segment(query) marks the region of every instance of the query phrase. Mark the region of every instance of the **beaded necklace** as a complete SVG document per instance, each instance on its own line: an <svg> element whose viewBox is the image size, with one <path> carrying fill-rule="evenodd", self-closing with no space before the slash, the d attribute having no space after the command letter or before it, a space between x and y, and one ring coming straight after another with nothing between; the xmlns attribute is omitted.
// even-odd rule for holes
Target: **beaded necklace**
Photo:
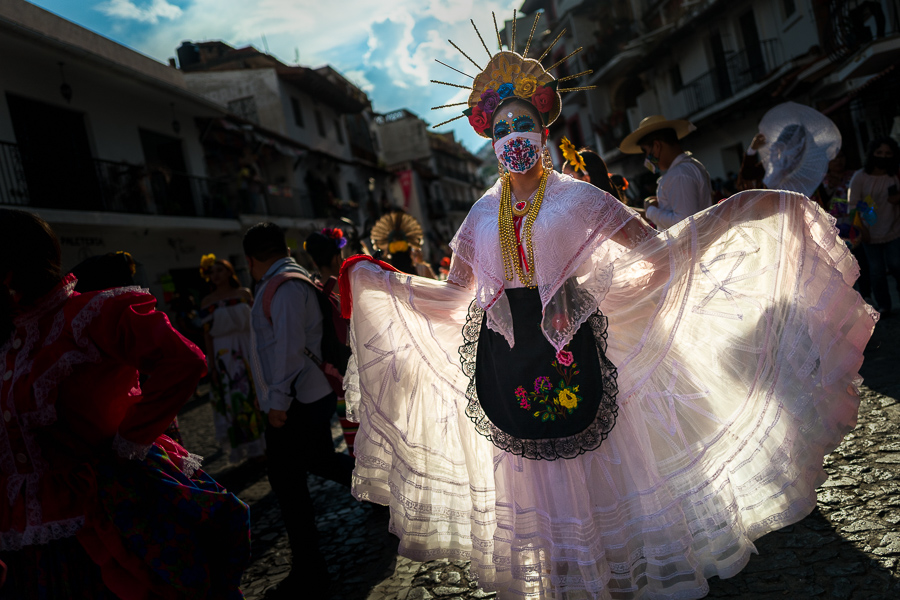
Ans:
<svg viewBox="0 0 900 600"><path fill-rule="evenodd" d="M535 198L525 209L525 221L522 228L524 236L524 255L520 256L519 250L520 244L520 238L516 231L513 213L512 196L510 177L508 173L504 175L502 192L498 218L500 243L503 261L505 279L510 282L517 275L522 284L527 287L536 287L531 285L534 278L534 255L532 241L532 227L540 209L545 190L548 173L546 169L541 178Z"/></svg>

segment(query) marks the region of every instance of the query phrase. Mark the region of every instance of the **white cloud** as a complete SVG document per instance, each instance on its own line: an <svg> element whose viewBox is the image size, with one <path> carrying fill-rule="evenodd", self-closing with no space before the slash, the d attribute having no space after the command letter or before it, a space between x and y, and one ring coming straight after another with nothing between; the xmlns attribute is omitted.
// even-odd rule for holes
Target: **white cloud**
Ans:
<svg viewBox="0 0 900 600"><path fill-rule="evenodd" d="M464 101L467 97L465 90L431 84L431 79L466 85L472 80L436 63L438 59L470 75L476 75L475 67L446 41L452 40L481 66L485 66L487 56L469 20L473 19L491 51L497 50L491 11L496 11L499 26L512 17L512 8L521 5L521 0L391 0L378 3L368 0L345 0L323 3L319 0L194 0L180 2L182 9L163 0L134 0L111 0L103 5L105 14L119 18L136 19L151 24L125 41L133 47L163 62L174 53L182 41L221 40L235 47L250 45L263 49L262 36L266 36L270 53L291 64L298 50L300 64L316 67L327 63L343 73L369 94L377 110L386 112L406 107L434 124L457 115L456 108L430 112L429 107ZM163 5L178 10L178 18L152 10ZM469 126L464 119L448 126L460 133ZM170 19L164 23L155 24L162 18Z"/></svg>
<svg viewBox="0 0 900 600"><path fill-rule="evenodd" d="M153 0L142 8L130 0L110 0L94 7L104 14L114 18L134 20L145 23L154 24L158 23L160 19L174 20L182 16L183 12L181 8L164 0Z"/></svg>

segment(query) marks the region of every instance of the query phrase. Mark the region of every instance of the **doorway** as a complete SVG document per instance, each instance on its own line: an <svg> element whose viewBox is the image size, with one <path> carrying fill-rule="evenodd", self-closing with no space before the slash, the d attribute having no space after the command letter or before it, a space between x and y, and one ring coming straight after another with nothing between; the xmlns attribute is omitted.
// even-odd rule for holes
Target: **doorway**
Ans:
<svg viewBox="0 0 900 600"><path fill-rule="evenodd" d="M139 128L140 138L149 179L151 192L159 214L182 216L193 216L197 214L183 151L181 139Z"/></svg>
<svg viewBox="0 0 900 600"><path fill-rule="evenodd" d="M7 102L29 192L30 204L37 207L63 209L92 210L103 210L102 198L83 113L46 103L7 93Z"/></svg>
<svg viewBox="0 0 900 600"><path fill-rule="evenodd" d="M763 54L758 31L753 10L749 10L739 18L740 28L743 40L748 63L749 73L754 82L762 79L765 75L767 70Z"/></svg>

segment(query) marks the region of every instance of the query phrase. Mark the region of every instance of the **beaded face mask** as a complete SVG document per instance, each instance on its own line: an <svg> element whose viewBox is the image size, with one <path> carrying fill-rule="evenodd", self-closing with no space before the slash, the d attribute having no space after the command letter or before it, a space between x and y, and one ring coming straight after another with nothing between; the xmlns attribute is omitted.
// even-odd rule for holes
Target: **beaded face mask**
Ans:
<svg viewBox="0 0 900 600"><path fill-rule="evenodd" d="M495 153L499 160L510 172L525 173L535 166L541 157L542 149L542 134L535 132L513 132L494 142Z"/></svg>

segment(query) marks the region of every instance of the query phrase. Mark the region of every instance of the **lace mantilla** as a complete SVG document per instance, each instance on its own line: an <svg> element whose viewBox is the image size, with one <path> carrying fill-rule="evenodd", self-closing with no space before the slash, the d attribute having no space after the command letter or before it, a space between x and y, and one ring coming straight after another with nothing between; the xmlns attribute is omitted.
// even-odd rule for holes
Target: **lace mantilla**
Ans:
<svg viewBox="0 0 900 600"><path fill-rule="evenodd" d="M618 412L617 399L617 368L605 355L607 344L607 319L598 310L585 321L591 327L597 346L603 384L603 396L594 419L586 429L572 436L543 440L519 439L504 432L494 425L484 411L477 396L475 372L478 339L485 312L474 300L470 306L463 332L464 343L459 349L462 370L469 379L466 395L467 401L466 413L475 425L477 432L486 437L501 450L533 460L550 460L574 458L588 451L597 449L608 436L615 424Z"/></svg>

